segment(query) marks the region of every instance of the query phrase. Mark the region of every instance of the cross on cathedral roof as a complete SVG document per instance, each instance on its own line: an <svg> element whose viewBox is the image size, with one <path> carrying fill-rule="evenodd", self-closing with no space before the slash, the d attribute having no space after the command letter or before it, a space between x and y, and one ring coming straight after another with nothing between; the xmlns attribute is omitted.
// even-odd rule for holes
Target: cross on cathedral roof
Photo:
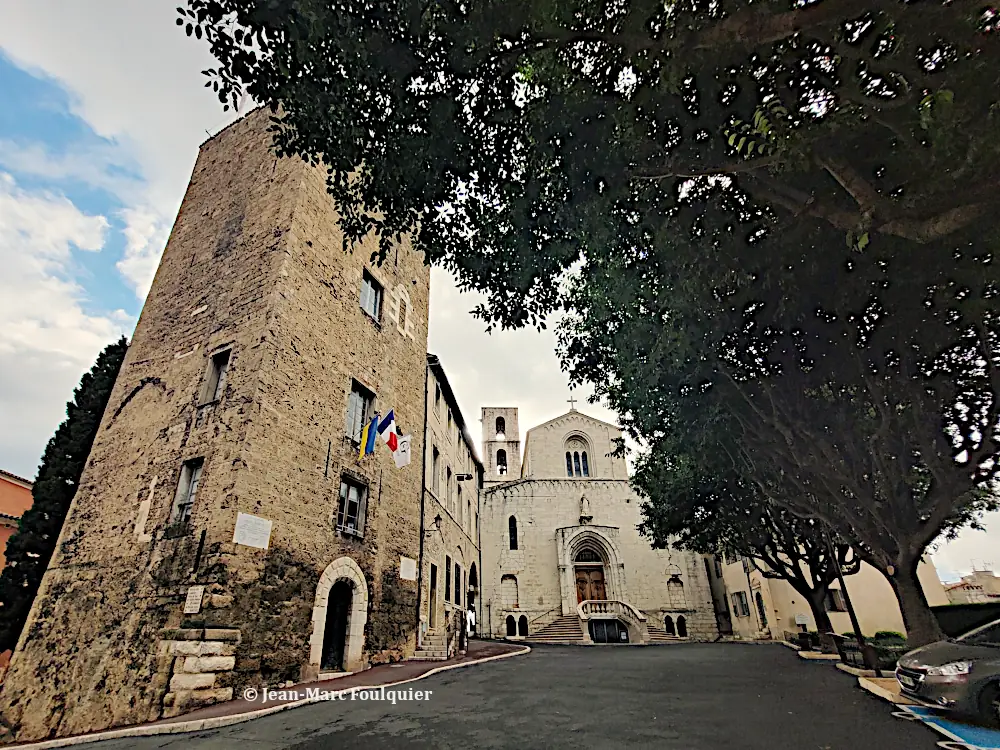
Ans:
<svg viewBox="0 0 1000 750"><path fill-rule="evenodd" d="M571 397L567 401L571 406L571 410L576 410L575 408L575 404L577 400L573 397L571 392Z"/></svg>

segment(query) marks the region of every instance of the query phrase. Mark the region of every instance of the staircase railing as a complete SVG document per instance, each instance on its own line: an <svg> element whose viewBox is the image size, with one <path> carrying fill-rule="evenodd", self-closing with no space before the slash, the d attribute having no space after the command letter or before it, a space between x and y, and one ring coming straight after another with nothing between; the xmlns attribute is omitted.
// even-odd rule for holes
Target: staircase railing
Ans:
<svg viewBox="0 0 1000 750"><path fill-rule="evenodd" d="M529 622L529 633L530 631L530 626L536 623L544 618L548 617L554 613L561 613L562 608L561 604L533 618Z"/></svg>
<svg viewBox="0 0 1000 750"><path fill-rule="evenodd" d="M645 643L649 641L649 634L646 615L626 602L617 600L586 600L578 604L577 610L581 620L619 618L623 620L630 625L631 637L634 642Z"/></svg>
<svg viewBox="0 0 1000 750"><path fill-rule="evenodd" d="M615 600L586 600L578 604L578 613L581 619L588 620L595 617L602 618L622 617L633 620L636 624L646 622L647 616L626 602Z"/></svg>

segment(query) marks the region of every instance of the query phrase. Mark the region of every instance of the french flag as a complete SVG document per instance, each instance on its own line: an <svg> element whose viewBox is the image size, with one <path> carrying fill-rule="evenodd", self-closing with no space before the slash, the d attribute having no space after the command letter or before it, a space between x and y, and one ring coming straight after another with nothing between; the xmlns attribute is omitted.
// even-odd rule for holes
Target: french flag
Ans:
<svg viewBox="0 0 1000 750"><path fill-rule="evenodd" d="M390 410L378 426L378 432L389 448L391 452L395 453L398 446L398 437L396 431L396 427L394 414L394 410Z"/></svg>

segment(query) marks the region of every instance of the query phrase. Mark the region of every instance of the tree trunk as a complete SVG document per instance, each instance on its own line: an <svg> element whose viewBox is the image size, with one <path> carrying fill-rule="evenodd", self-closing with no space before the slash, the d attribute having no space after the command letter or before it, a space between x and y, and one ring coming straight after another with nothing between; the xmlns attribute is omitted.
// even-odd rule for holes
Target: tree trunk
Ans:
<svg viewBox="0 0 1000 750"><path fill-rule="evenodd" d="M945 636L928 604L917 575L918 559L915 563L900 566L895 575L888 577L897 598L907 634L907 644L915 647L936 641L943 640Z"/></svg>
<svg viewBox="0 0 1000 750"><path fill-rule="evenodd" d="M828 590L827 587L821 587L813 590L812 594L805 596L809 605L816 624L817 632L820 634L834 632L828 613L825 608L825 602Z"/></svg>

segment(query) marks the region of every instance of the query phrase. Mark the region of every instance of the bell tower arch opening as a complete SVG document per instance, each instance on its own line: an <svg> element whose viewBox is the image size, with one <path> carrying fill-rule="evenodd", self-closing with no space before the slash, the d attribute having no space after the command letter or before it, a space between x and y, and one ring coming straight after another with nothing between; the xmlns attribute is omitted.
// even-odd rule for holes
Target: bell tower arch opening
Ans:
<svg viewBox="0 0 1000 750"><path fill-rule="evenodd" d="M503 482L519 479L521 475L521 449L518 422L518 409L514 407L483 407L481 413L482 435L482 453L485 465L484 482Z"/></svg>

